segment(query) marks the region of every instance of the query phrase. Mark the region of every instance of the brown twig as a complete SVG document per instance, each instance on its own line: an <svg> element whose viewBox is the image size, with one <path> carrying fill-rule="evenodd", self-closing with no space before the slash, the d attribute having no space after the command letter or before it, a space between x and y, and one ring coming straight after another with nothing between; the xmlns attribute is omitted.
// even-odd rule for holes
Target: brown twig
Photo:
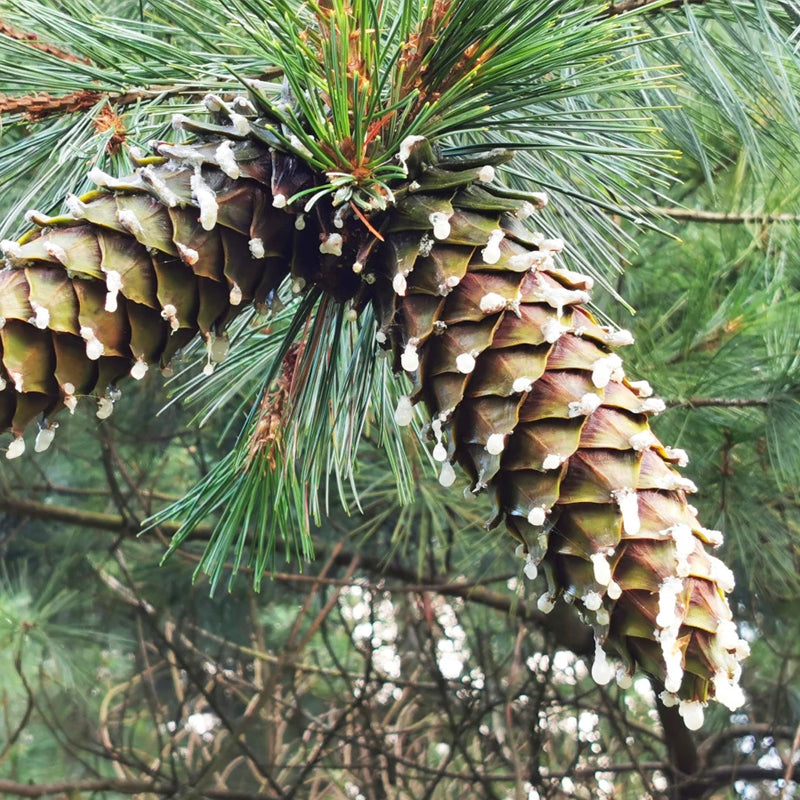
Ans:
<svg viewBox="0 0 800 800"><path fill-rule="evenodd" d="M554 633L562 645L576 653L585 655L594 651L591 630L577 623L569 606L560 603L548 616L516 598L478 586L463 586L433 577L424 577L420 580L416 570L394 565L386 565L381 557L362 555L360 564L364 569L418 585L437 586L436 591L445 596L459 597L533 623ZM81 510L38 502L0 493L0 509L37 519L54 520L90 529L136 536L141 532L136 526L119 515ZM214 531L212 525L199 525L193 530L196 539L209 539ZM159 525L159 530L164 537L173 534L180 528L180 523L167 521ZM354 554L343 550L334 560L348 565ZM320 557L327 548L315 541L315 550ZM275 575L276 580L292 577Z"/></svg>
<svg viewBox="0 0 800 800"><path fill-rule="evenodd" d="M31 47L65 61L88 64L91 62L88 59L79 57L54 45L40 41L37 34L15 28L5 23L0 20L0 34L4 35L10 38L27 43Z"/></svg>
<svg viewBox="0 0 800 800"><path fill-rule="evenodd" d="M774 402L772 398L735 398L713 397L693 397L683 400L671 400L666 402L666 405L671 408L696 408L709 407L732 408L764 407L769 405Z"/></svg>
<svg viewBox="0 0 800 800"><path fill-rule="evenodd" d="M109 153L113 155L119 152L122 147L125 143L127 138L127 132L123 121L110 104L105 104L95 117L94 122L95 128L99 133L112 132L105 147Z"/></svg>
<svg viewBox="0 0 800 800"><path fill-rule="evenodd" d="M247 462L249 467L261 453L265 453L270 470L276 470L276 448L280 449L282 431L285 427L285 418L291 403L298 364L304 350L304 342L298 342L291 346L284 357L280 373L275 388L265 392L260 407L258 421L251 437Z"/></svg>
<svg viewBox="0 0 800 800"><path fill-rule="evenodd" d="M100 92L83 89L61 96L55 97L46 92L39 92L35 94L16 97L9 97L4 94L0 94L0 114L22 114L28 121L35 122L53 115L61 115L83 111L94 106L103 96Z"/></svg>
<svg viewBox="0 0 800 800"><path fill-rule="evenodd" d="M30 798L37 798L49 795L64 795L73 796L104 791L114 792L125 795L152 794L170 797L181 791L182 787L176 784L142 780L123 780L111 778L64 781L42 784L20 783L9 780L0 779L0 795ZM205 788L202 796L217 800L267 800L277 795L253 791L240 791L210 788Z"/></svg>
<svg viewBox="0 0 800 800"><path fill-rule="evenodd" d="M666 207L655 207L651 208L639 207L625 207L624 211L629 214L651 218L664 217L679 221L722 224L762 224L785 223L800 223L800 214L786 213L749 213L727 212L715 212L696 209L689 209Z"/></svg>
<svg viewBox="0 0 800 800"><path fill-rule="evenodd" d="M145 89L138 89L122 92L106 92L84 89L61 96L54 96L44 92L28 95L10 97L0 93L0 115L21 113L31 121L39 121L49 116L80 112L90 108L104 99L115 108L134 105L142 101L179 96L186 98L202 98L208 91L207 87L191 85L173 85L159 86L155 85Z"/></svg>
<svg viewBox="0 0 800 800"><path fill-rule="evenodd" d="M623 2L616 3L611 3L608 8L601 16L606 17L612 17L650 7L652 11L660 11L668 9L675 9L692 4L697 5L702 4L705 0L675 0L665 3L660 0L623 0Z"/></svg>

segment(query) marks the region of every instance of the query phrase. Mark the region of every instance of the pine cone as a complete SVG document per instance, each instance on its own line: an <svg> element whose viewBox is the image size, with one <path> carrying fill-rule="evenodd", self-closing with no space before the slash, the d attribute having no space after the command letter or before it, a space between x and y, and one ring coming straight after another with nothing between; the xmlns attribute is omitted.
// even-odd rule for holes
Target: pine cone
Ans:
<svg viewBox="0 0 800 800"><path fill-rule="evenodd" d="M428 164L433 155L418 141L417 163L409 176L416 190L399 202L382 255L380 292L383 324L380 334L394 349L397 368L406 371L415 383L411 396L402 398L395 415L400 424L412 421L412 405L421 401L429 413L434 458L442 464L440 483L450 487L456 478L451 462L459 462L471 479L471 492L490 491L497 511L490 527L503 523L520 544L529 578L543 565L551 588L539 601L540 610L549 612L558 594L578 604L582 615L595 631L596 651L592 676L601 684L613 677L606 650L623 660L619 680L626 685L636 665L665 682L665 702L678 702L688 727L700 727L703 705L711 695L734 710L745 700L738 685L739 663L749 649L738 636L725 595L733 589L733 573L704 547L721 545L721 533L703 528L686 496L697 488L674 468L686 465L686 453L664 446L650 429L648 417L665 409L645 381L630 381L613 347L633 343L629 333L600 326L586 309L592 280L559 267L556 260L564 242L531 231L521 222L534 208L505 203L480 185L494 179L492 166L484 166L467 185L454 189L457 174L472 175L472 163L449 176Z"/></svg>

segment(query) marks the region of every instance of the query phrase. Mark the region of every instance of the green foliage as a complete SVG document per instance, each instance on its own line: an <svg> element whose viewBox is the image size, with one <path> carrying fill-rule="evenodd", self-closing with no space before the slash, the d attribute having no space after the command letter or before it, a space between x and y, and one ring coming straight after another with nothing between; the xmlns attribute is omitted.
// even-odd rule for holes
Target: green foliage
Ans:
<svg viewBox="0 0 800 800"><path fill-rule="evenodd" d="M689 449L702 517L727 535L724 556L737 570L736 614L755 641L743 682L750 702L741 717L710 720L714 733L759 724L788 746L798 720L798 585L800 369L796 222L723 225L658 217L651 209L718 209L737 214L793 213L797 207L797 3L709 0L676 8L654 2L634 16L599 18L607 3L514 4L541 40L525 34L505 62L481 78L485 98L471 106L463 83L407 129L399 108L373 165L389 181L402 136L422 131L458 154L504 142L521 150L502 175L516 189L548 189L553 196L541 226L570 240L568 256L639 312L630 323L638 343L625 354L633 374L647 378L671 406L656 425L663 440ZM133 660L163 644L164 626L139 634L132 606L109 577L131 588L112 552L124 552L135 594L188 633L202 627L202 663L236 664L237 678L215 683L233 720L243 718L244 673L261 661L244 650L262 636L270 658L281 658L306 595L298 590L342 543L361 555L363 572L336 561L330 575L349 587L368 581L394 590L432 576L445 588L466 576L504 577L492 586L513 608L530 606L542 586L505 587L518 565L502 553L486 557L485 510L429 482L424 458L410 458L390 416L398 393L387 364L367 358L375 328L367 316L352 324L331 307L316 317L314 336L325 344L306 368L322 378L311 382L286 437L290 455L270 480L239 468L253 420L253 400L268 391L297 332L319 306L302 306L288 294L267 320L243 320L229 357L210 378L200 375L203 357L191 357L172 386L174 404L156 417L162 385L156 375L125 397L99 443L89 415L64 423L50 454L2 467L1 505L19 497L117 519L105 542L86 524L73 533L8 509L2 521L4 573L0 609L4 709L14 723L25 714L26 694L12 661L21 648L24 674L39 677L34 694L50 700L0 765L0 775L24 782L112 774L111 765L88 746L104 696L120 698L118 723L135 753L161 754L167 721L177 721L169 752L182 782L197 774L180 757L188 714L202 707L202 680L182 697L173 694L167 656L159 663L156 695L144 690L149 667ZM37 118L4 114L0 138L0 181L8 214L2 236L21 229L25 209L57 210L67 190L80 192L90 162L115 173L128 169L126 152L108 153L109 132L96 130L97 112L107 106L121 115L131 143L182 136L169 128L172 113L201 114L203 94L239 92L242 78L279 79L276 66L296 81L295 91L327 80L341 48L311 65L307 49L286 53L298 32L295 4L239 3L238 20L221 0L148 4L118 3L112 12L89 0L40 3L1 1L2 18L93 62L69 62L0 35L0 67L9 96L96 90L96 103L82 112ZM427 632L413 592L396 593L404 629L403 681L424 663L424 682L410 693L422 699L398 729L420 731L419 765L418 797L441 764L474 778L452 784L465 797L492 797L469 762L478 752L496 772L515 770L496 731L503 730L532 755L519 774L538 775L538 789L580 797L583 784L554 784L538 767L587 769L590 793L599 767L633 761L673 768L665 738L655 732L653 701L636 692L608 697L585 682L557 686L540 668L512 683L512 658L556 654L532 616L519 634L516 620L469 600L458 610L472 660L487 676L486 685L456 680L435 704L436 669L428 651L455 637ZM208 519L216 520L244 563L251 545L255 570L280 568L270 534L311 527L317 562L291 585L263 580L259 598L249 598L241 580L222 601L209 600L205 578L189 589L197 565L218 585L231 573L224 546L203 556ZM284 690L252 739L262 744L287 708L299 714L286 736L284 756L303 745L303 730L335 716L359 684L343 675L286 672ZM306 666L347 672L363 667L367 649L344 612L311 635ZM385 39L364 41L365 55L393 75L400 61L399 43L414 24L417 5L384 3L381 12L398 22ZM450 59L510 3L463 3L473 13L436 45ZM246 491L275 500L261 540L246 540L234 510ZM338 113L330 136L361 136L386 110L374 99L393 85L388 78L364 96L358 121ZM176 498L188 514L181 530L163 514L140 542L121 541L122 533ZM599 724L598 753L568 725L586 711L609 710ZM617 776L614 796L643 797L643 770ZM61 744L47 709L67 731L80 718L80 757ZM712 750L711 766L746 760L744 732L733 749ZM176 532L182 548L158 571L154 566ZM332 754L328 763L332 798L344 785ZM619 317L617 300L595 293L603 314ZM597 33L625 44L625 50L591 47ZM328 585L307 603L317 613L335 590ZM304 135L291 119L280 117L279 135ZM365 722L340 741L355 743L372 728ZM758 733L750 764L770 752ZM530 63L554 80L528 82ZM280 84L263 89L276 114ZM726 797L753 796L730 779ZM562 21L557 32L542 10L550 5ZM340 101L351 87L336 81L329 88ZM543 41L562 36L548 61ZM454 744L454 756L441 757L440 742ZM358 4L367 21L377 5ZM514 27L498 25L492 35L501 38ZM501 791L523 790L509 778ZM541 728L540 709L555 727ZM780 791L774 777L763 792ZM552 704L539 707L537 690Z"/></svg>

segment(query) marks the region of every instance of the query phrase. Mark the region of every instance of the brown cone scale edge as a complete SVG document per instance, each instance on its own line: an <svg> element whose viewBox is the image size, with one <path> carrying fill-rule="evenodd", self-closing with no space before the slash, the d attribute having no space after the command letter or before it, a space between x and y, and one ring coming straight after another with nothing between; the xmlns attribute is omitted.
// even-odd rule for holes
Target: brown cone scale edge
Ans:
<svg viewBox="0 0 800 800"><path fill-rule="evenodd" d="M47 450L55 432L54 414L92 396L101 419L112 412L122 377L142 378L152 364L166 365L178 349L200 334L207 344L207 372L226 355L225 326L249 303L264 305L287 277L298 292L316 285L341 300L374 304L379 322L377 344L393 351L396 368L411 377L414 390L397 405L396 421L409 425L419 402L428 412L434 459L441 463L440 482L447 488L455 481L454 463L466 470L473 492L489 491L497 512L490 525L504 524L518 542L528 578L544 570L549 588L538 604L546 614L560 595L576 605L596 636L593 678L603 685L615 677L625 687L638 667L662 682L666 704L678 704L687 727L700 727L709 697L735 709L745 700L737 682L748 645L738 637L726 596L734 587L731 571L706 549L721 544L721 534L702 527L687 497L696 487L676 470L687 462L684 452L663 446L650 429L647 417L664 409L645 381L630 381L614 348L631 343L630 334L598 325L587 309L592 280L558 266L563 242L532 231L525 221L547 198L532 194L533 203L508 199L495 180L495 167L510 156L496 153L485 161L436 161L428 142L411 136L397 153L409 179L395 190L397 204L371 218L385 241L375 239L361 221L325 200L308 209L286 198L322 182L298 157L267 146L239 113L226 125L192 125L200 140L190 145L156 144L156 156L141 159L135 174L119 179L93 170L97 191L68 200L69 214L53 219L30 213L35 227L19 240L2 242L6 265L0 274L0 430L14 433L6 458L24 453L26 428L38 422L35 451Z"/></svg>

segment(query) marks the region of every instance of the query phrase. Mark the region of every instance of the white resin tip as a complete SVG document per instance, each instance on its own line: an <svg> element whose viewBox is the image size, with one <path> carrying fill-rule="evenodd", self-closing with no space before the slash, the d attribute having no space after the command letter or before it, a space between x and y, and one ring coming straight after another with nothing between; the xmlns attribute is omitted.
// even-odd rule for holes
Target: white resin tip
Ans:
<svg viewBox="0 0 800 800"><path fill-rule="evenodd" d="M546 517L546 512L544 508L540 506L536 506L530 510L527 516L527 520L531 525L538 526L544 525Z"/></svg>
<svg viewBox="0 0 800 800"><path fill-rule="evenodd" d="M402 427L408 426L412 422L414 413L410 398L406 396L401 396L398 401L398 404L394 414L395 423Z"/></svg>
<svg viewBox="0 0 800 800"><path fill-rule="evenodd" d="M491 314L496 313L506 308L507 304L506 299L500 294L493 292L489 292L481 298L479 306L481 311L485 314Z"/></svg>
<svg viewBox="0 0 800 800"><path fill-rule="evenodd" d="M34 452L44 452L48 450L55 436L55 428L46 427L39 430L35 440L34 447Z"/></svg>
<svg viewBox="0 0 800 800"><path fill-rule="evenodd" d="M342 235L337 233L331 233L322 241L319 247L320 254L328 254L336 256L341 256L343 243Z"/></svg>
<svg viewBox="0 0 800 800"><path fill-rule="evenodd" d="M483 262L490 265L496 264L500 260L501 252L499 246L505 235L502 230L496 228L490 235L486 245L481 252Z"/></svg>
<svg viewBox="0 0 800 800"><path fill-rule="evenodd" d="M611 581L611 570L609 562L605 554L601 553L596 553L589 556L593 566L593 573L595 582L602 586L608 586Z"/></svg>
<svg viewBox="0 0 800 800"><path fill-rule="evenodd" d="M692 701L682 700L679 704L679 712L688 730L697 730L702 727L704 719L704 704L699 701Z"/></svg>
<svg viewBox="0 0 800 800"><path fill-rule="evenodd" d="M140 380L144 377L150 366L142 359L138 359L131 369L130 372L131 377L135 380Z"/></svg>
<svg viewBox="0 0 800 800"><path fill-rule="evenodd" d="M477 180L484 183L490 183L496 178L496 169L491 165L485 165L479 169L477 173Z"/></svg>
<svg viewBox="0 0 800 800"><path fill-rule="evenodd" d="M490 455L498 455L505 449L505 434L497 433L489 435L485 448Z"/></svg>
<svg viewBox="0 0 800 800"><path fill-rule="evenodd" d="M16 437L9 445L6 451L5 458L11 460L17 458L25 452L25 440L21 437Z"/></svg>
<svg viewBox="0 0 800 800"><path fill-rule="evenodd" d="M455 472L452 466L449 462L444 462L439 478L440 484L446 488L452 486L456 478Z"/></svg>
<svg viewBox="0 0 800 800"><path fill-rule="evenodd" d="M408 343L405 348L401 356L401 367L408 372L415 372L419 367L419 357L416 345L412 343Z"/></svg>
<svg viewBox="0 0 800 800"><path fill-rule="evenodd" d="M446 239L450 236L451 228L448 215L442 212L434 212L429 215L429 220L433 228L433 235L435 239L440 240Z"/></svg>
<svg viewBox="0 0 800 800"><path fill-rule="evenodd" d="M263 259L265 256L265 248L263 240L257 236L249 240L248 244L251 255L254 259Z"/></svg>
<svg viewBox="0 0 800 800"><path fill-rule="evenodd" d="M537 598L537 607L539 611L545 614L549 614L553 609L555 605L555 599L550 595L546 593Z"/></svg>
<svg viewBox="0 0 800 800"><path fill-rule="evenodd" d="M615 677L615 668L608 662L607 655L600 644L597 640L595 643L595 656L591 671L591 675L594 681L599 685L606 685Z"/></svg>
<svg viewBox="0 0 800 800"><path fill-rule="evenodd" d="M460 374L469 374L474 370L476 362L475 357L469 353L462 353L457 356L456 361L456 368Z"/></svg>

